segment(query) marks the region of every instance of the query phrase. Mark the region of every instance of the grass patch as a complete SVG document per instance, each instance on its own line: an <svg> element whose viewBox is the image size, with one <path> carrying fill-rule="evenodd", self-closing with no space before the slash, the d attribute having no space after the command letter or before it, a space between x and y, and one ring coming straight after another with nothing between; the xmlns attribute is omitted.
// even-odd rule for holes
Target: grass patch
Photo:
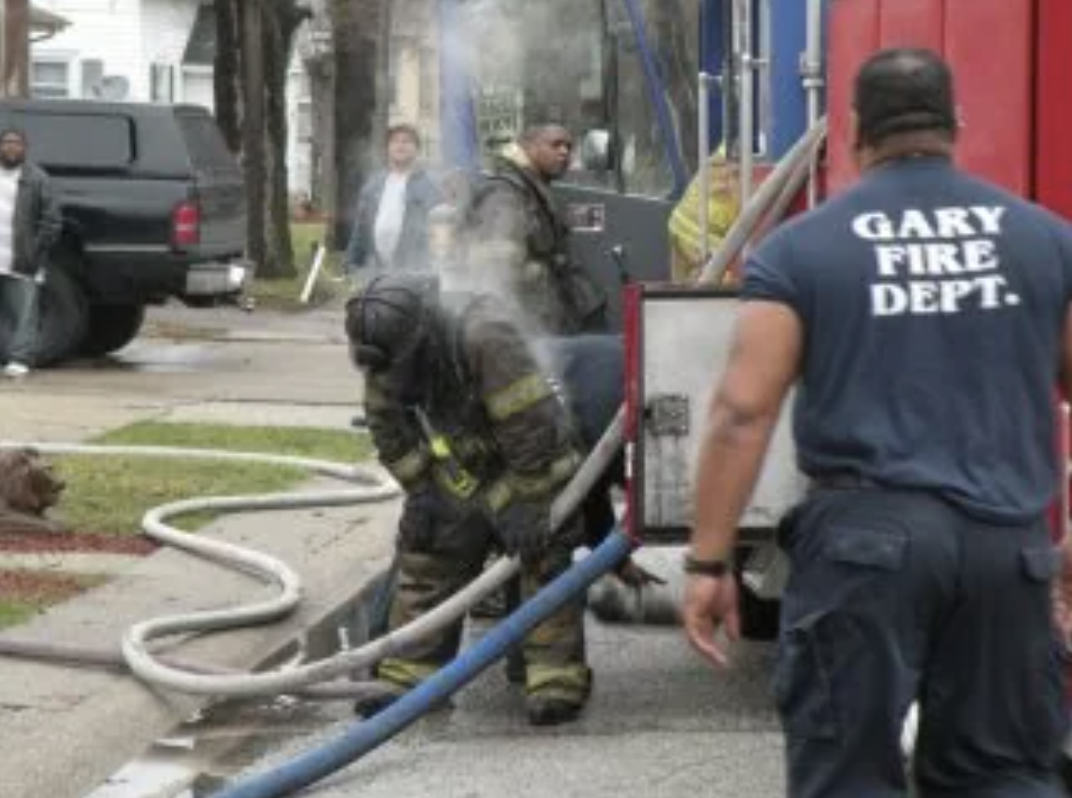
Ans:
<svg viewBox="0 0 1072 798"><path fill-rule="evenodd" d="M58 573L42 573L26 570L0 571L0 628L21 624L50 606L64 601L106 581L104 577Z"/></svg>
<svg viewBox="0 0 1072 798"><path fill-rule="evenodd" d="M291 226L292 248L295 263L298 273L296 277L288 279L255 279L251 285L248 293L255 299L258 307L291 312L303 311L349 293L349 281L337 279L344 275L341 252L329 252L313 291L309 305L300 303L300 297L313 262L317 243L324 240L326 231L325 222L293 222Z"/></svg>
<svg viewBox="0 0 1072 798"><path fill-rule="evenodd" d="M56 469L68 486L56 514L75 531L120 535L139 534L142 515L154 506L193 497L264 493L290 490L309 477L303 469L269 464L224 462L207 459L181 459L131 455L67 455L56 459ZM101 435L92 442L113 445L146 445L272 453L352 463L367 459L372 452L367 437L346 431L281 427L243 427L224 425L141 422ZM195 530L215 517L208 513L198 513L171 520L179 529Z"/></svg>
<svg viewBox="0 0 1072 798"><path fill-rule="evenodd" d="M28 620L42 609L41 607L32 605L22 602L0 599L0 629L21 624Z"/></svg>

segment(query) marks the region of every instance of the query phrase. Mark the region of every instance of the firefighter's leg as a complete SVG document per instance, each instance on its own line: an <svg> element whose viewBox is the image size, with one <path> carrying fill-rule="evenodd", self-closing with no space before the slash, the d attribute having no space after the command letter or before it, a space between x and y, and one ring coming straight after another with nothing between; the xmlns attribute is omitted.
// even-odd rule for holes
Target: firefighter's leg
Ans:
<svg viewBox="0 0 1072 798"><path fill-rule="evenodd" d="M590 693L592 677L586 659L584 629L584 600L580 597L572 600L534 629L526 639L523 647L526 669L526 689L529 720L536 725L549 725L573 720L580 713ZM521 577L522 598L527 599L572 565L573 543L555 543L540 561L524 568ZM581 532L564 529L558 539L565 541L580 540Z"/></svg>
<svg viewBox="0 0 1072 798"><path fill-rule="evenodd" d="M921 701L921 720L914 766L922 798L1056 798L1063 795L1055 773L1068 715L1064 676L1066 665L1064 650L1053 631L1049 585L1057 567L1048 533L1042 521L1031 528L995 527L965 519L961 536L962 572L959 599L938 633Z"/></svg>
<svg viewBox="0 0 1072 798"><path fill-rule="evenodd" d="M932 617L955 597L957 557L955 542L946 527L949 511L940 501L916 494L858 490L818 490L781 529L782 542L792 562L792 575L783 600L781 632L774 675L774 692L786 739L788 797L799 798L904 798L908 793L907 763L900 744L903 725L924 670Z"/></svg>
<svg viewBox="0 0 1072 798"><path fill-rule="evenodd" d="M479 575L491 540L490 530L478 512L459 518L439 522L431 540L417 548L408 548L400 542L397 557L397 583L390 609L390 628L394 630L408 624L440 604ZM398 656L384 659L376 670L378 680L394 688L396 697L431 675L456 655L461 633L461 621L413 644ZM355 711L366 715L383 708L385 702L372 700L369 706L355 705Z"/></svg>

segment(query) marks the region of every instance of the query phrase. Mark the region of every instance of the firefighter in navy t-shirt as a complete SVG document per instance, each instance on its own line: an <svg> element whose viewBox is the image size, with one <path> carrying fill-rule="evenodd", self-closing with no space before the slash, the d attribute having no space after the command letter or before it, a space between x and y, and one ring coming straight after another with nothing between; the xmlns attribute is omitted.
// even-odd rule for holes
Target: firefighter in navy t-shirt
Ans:
<svg viewBox="0 0 1072 798"><path fill-rule="evenodd" d="M795 798L875 798L907 795L900 741L908 709L917 701L921 713L912 771L920 796L1061 796L1052 774L1067 720L1057 630L1069 632L1067 604L1050 600L1054 576L1066 597L1072 580L1053 548L1045 515L1060 482L1055 450L1054 385L1072 381L1072 225L1001 189L966 175L951 163L957 125L950 69L928 50L879 52L862 67L855 86L857 156L864 176L858 185L781 229L756 251L746 265L736 345L712 406L699 457L695 517L684 613L688 639L707 658L723 664L727 653L712 637L720 625L734 638L737 627L737 582L725 561L733 555L739 511L745 506L783 399L795 383L794 432L800 467L812 480L812 491L781 526L781 542L792 564L775 673L775 695L786 733L789 794Z"/></svg>

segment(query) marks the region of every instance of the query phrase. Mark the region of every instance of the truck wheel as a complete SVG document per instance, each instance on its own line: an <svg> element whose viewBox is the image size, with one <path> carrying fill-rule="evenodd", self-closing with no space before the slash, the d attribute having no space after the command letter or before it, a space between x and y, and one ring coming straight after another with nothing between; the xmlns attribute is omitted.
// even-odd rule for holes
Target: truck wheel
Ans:
<svg viewBox="0 0 1072 798"><path fill-rule="evenodd" d="M141 305L94 304L89 307L88 326L80 348L80 354L92 357L102 356L121 349L136 337L142 326L145 318L145 307Z"/></svg>
<svg viewBox="0 0 1072 798"><path fill-rule="evenodd" d="M86 297L80 285L65 271L59 268L48 270L45 282L41 286L39 301L39 326L36 353L36 365L41 366L51 366L78 353L86 329L88 313Z"/></svg>

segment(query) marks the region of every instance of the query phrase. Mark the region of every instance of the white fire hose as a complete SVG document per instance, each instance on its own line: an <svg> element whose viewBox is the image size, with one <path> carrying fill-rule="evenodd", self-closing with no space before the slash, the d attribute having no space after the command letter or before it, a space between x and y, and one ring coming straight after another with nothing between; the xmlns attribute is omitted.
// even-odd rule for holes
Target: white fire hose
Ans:
<svg viewBox="0 0 1072 798"><path fill-rule="evenodd" d="M145 515L142 528L151 538L209 559L279 587L281 592L271 600L231 608L164 616L133 625L124 636L121 651L131 671L143 680L177 692L222 697L244 697L293 693L368 666L393 655L462 618L474 605L506 583L518 570L517 558L502 558L475 580L438 607L407 625L365 645L316 662L259 673L233 673L163 661L148 648L154 639L185 633L202 633L262 624L282 619L296 608L301 596L300 578L282 561L250 549L187 533L164 523L168 517L200 510L223 511L286 509L326 506L346 506L386 500L398 496L398 488L367 469L305 458L163 447L103 446L0 441L0 449L30 447L46 454L138 455L262 462L301 467L320 474L363 483L352 490L190 499L154 508ZM552 506L551 523L553 531L572 515L622 447L622 411ZM332 697L352 694L342 684L328 691Z"/></svg>

